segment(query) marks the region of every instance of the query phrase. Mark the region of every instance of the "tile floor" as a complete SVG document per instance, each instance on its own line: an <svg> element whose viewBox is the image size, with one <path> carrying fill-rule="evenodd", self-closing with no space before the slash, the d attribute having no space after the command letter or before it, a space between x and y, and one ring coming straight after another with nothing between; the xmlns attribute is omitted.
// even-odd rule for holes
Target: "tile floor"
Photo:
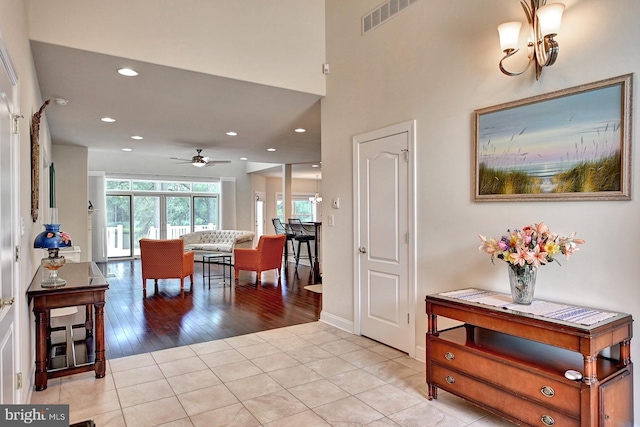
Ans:
<svg viewBox="0 0 640 427"><path fill-rule="evenodd" d="M302 427L325 426L437 426L452 427L467 426L480 427L513 425L440 390L438 400L428 402L425 380L425 365L405 354L363 337L355 336L320 322L314 322L208 342L109 360L106 378L96 380L92 372L50 380L47 390L33 393L31 404L69 403L71 423L93 418L97 427L194 426L218 427L223 426L285 426Z"/></svg>

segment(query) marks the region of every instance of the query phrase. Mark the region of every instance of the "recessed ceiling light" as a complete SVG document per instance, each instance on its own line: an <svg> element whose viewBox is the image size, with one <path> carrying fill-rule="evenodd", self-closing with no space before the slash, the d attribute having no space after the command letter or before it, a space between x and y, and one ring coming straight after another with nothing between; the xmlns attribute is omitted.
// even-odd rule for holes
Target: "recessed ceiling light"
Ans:
<svg viewBox="0 0 640 427"><path fill-rule="evenodd" d="M69 100L62 98L56 98L55 101L56 104L61 106L65 106L68 105Z"/></svg>
<svg viewBox="0 0 640 427"><path fill-rule="evenodd" d="M314 164L313 163L312 168L317 168L320 166L318 164Z"/></svg>
<svg viewBox="0 0 640 427"><path fill-rule="evenodd" d="M240 160L241 160L245 161L249 159L246 157L241 157Z"/></svg>
<svg viewBox="0 0 640 427"><path fill-rule="evenodd" d="M104 117L100 119L102 120L101 121L109 123L115 122L116 120L110 117Z"/></svg>
<svg viewBox="0 0 640 427"><path fill-rule="evenodd" d="M236 136L238 135L237 132L231 131L227 132L226 131L226 135L231 136Z"/></svg>
<svg viewBox="0 0 640 427"><path fill-rule="evenodd" d="M145 139L141 136L139 136L135 135L130 137L135 140L140 140Z"/></svg>
<svg viewBox="0 0 640 427"><path fill-rule="evenodd" d="M267 151L271 152L275 152L277 150L274 148L268 148Z"/></svg>
<svg viewBox="0 0 640 427"><path fill-rule="evenodd" d="M121 68L116 71L119 73L119 74L124 76L131 77L137 76L140 74L139 73L132 69L128 68Z"/></svg>
<svg viewBox="0 0 640 427"><path fill-rule="evenodd" d="M299 128L295 129L295 132L299 133L303 133L306 132L306 129L302 128Z"/></svg>
<svg viewBox="0 0 640 427"><path fill-rule="evenodd" d="M129 152L133 151L132 150L131 148L122 148L122 151Z"/></svg>

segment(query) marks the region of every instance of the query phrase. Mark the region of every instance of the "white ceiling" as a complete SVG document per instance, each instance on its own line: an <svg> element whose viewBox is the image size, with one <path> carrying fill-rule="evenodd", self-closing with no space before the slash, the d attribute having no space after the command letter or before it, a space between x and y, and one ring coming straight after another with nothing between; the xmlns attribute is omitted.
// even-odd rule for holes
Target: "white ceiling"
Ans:
<svg viewBox="0 0 640 427"><path fill-rule="evenodd" d="M43 100L51 99L51 103L45 110L53 143L88 147L90 158L105 152L122 153L122 148L130 148L138 155L164 163L164 170L169 175L175 162L170 157L190 159L200 147L203 155L218 160L241 162L240 157L247 157L248 161L278 164L293 164L293 178L316 179L320 171L310 165L320 163L320 96L225 78L50 44L32 41L31 45ZM136 77L122 77L115 71L123 67L133 68L141 74ZM99 119L106 116L116 118L116 123L104 123ZM55 98L63 98L69 101L66 106L56 105ZM278 175L280 167L264 172L271 176ZM238 136L228 137L226 131L236 131ZM183 165L177 165L176 173L183 174ZM130 138L134 135L144 136L140 142ZM304 133L293 132L297 128L307 129ZM268 152L266 148L276 148L276 152Z"/></svg>

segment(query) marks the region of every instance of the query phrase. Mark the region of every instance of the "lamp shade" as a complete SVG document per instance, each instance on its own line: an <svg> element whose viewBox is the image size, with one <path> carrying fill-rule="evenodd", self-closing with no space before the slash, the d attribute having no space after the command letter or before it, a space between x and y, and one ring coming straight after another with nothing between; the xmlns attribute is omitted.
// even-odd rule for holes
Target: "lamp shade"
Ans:
<svg viewBox="0 0 640 427"><path fill-rule="evenodd" d="M36 236L34 240L34 248L55 249L53 248L68 247L72 245L70 236L60 230L60 224L44 224L45 230Z"/></svg>
<svg viewBox="0 0 640 427"><path fill-rule="evenodd" d="M499 33L500 39L501 50L504 52L517 49L519 39L520 31L522 23L517 21L513 21L511 22L507 22L502 24L497 27Z"/></svg>
<svg viewBox="0 0 640 427"><path fill-rule="evenodd" d="M552 4L546 5L537 10L536 14L540 31L543 36L552 35L557 35L560 29L562 17L565 5L561 3L556 3Z"/></svg>

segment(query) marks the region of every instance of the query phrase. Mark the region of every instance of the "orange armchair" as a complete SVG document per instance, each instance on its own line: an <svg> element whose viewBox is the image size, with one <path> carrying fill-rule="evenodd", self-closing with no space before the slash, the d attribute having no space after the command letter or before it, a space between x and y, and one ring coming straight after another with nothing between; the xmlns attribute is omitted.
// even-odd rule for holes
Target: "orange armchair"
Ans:
<svg viewBox="0 0 640 427"><path fill-rule="evenodd" d="M277 235L261 236L260 237L257 247L253 249L243 248L234 248L234 260L235 278L237 279L240 270L253 271L257 271L257 280L261 282L261 273L266 270L277 269L279 276L281 271L283 253L286 236L282 234Z"/></svg>
<svg viewBox="0 0 640 427"><path fill-rule="evenodd" d="M184 286L184 278L189 275L192 288L193 284L194 264L194 251L184 252L184 243L182 239L161 240L144 238L139 241L140 247L142 271L143 290L146 296L146 279L154 279L157 293L158 279L168 279L175 278L180 279L180 288L182 293Z"/></svg>

